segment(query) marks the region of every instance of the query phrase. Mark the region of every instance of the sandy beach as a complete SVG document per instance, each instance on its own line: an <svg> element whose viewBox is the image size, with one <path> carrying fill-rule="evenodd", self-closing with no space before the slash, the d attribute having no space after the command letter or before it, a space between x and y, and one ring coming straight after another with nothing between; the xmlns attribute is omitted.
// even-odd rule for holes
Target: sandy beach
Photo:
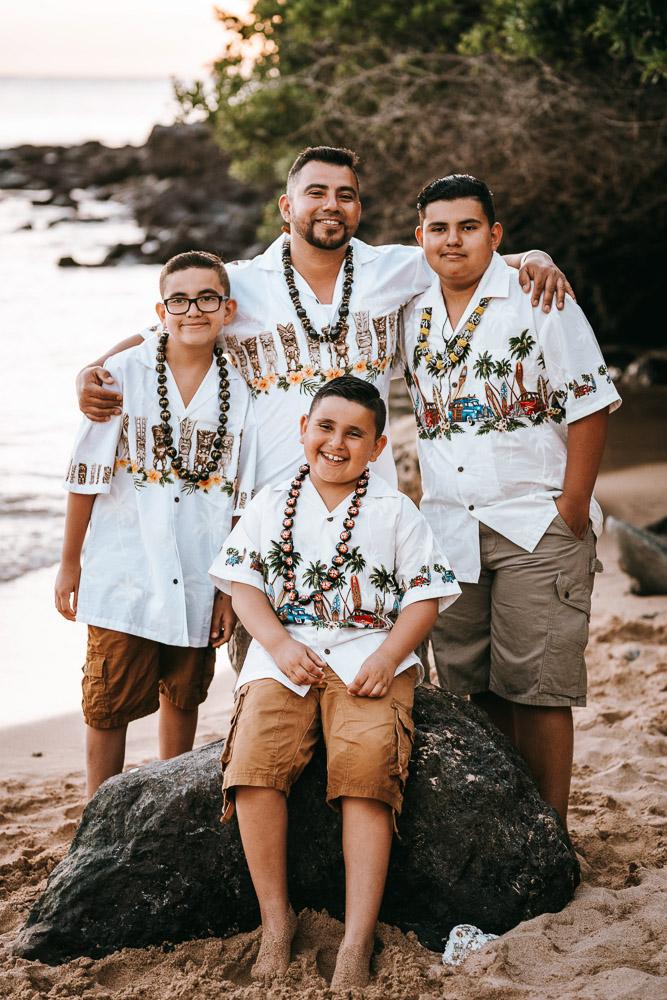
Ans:
<svg viewBox="0 0 667 1000"><path fill-rule="evenodd" d="M559 914L547 914L516 927L454 970L441 966L440 956L425 949L414 938L386 925L380 926L371 985L358 995L374 1000L520 1000L656 1000L667 996L667 959L664 946L665 918L659 894L665 889L665 751L667 743L667 710L664 703L667 632L667 597L636 597L630 593L630 580L619 570L613 539L603 535L598 552L606 570L597 580L588 653L590 706L575 712L577 734L570 820L572 838L581 861L583 878L574 900ZM85 998L233 998L237 1000L325 998L343 926L325 913L301 912L290 972L271 987L253 985L248 974L258 947L258 932L140 950L124 950L100 960L85 958L54 968L12 957L13 939L51 871L65 853L83 809L82 725L78 713L0 731L0 755L5 776L0 793L0 819L4 830L0 850L0 996L29 1000L40 997ZM596 492L606 512L641 525L665 514L667 466L655 463L603 474ZM214 686L201 714L197 744L207 743L227 731L231 695L231 672L221 656ZM154 717L131 726L127 757L130 768L154 757L156 722Z"/></svg>

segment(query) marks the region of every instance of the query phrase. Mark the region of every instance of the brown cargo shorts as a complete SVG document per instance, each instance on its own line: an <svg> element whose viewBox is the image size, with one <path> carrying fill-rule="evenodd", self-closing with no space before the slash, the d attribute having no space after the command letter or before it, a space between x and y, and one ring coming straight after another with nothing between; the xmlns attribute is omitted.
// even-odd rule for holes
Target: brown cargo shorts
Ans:
<svg viewBox="0 0 667 1000"><path fill-rule="evenodd" d="M312 687L303 698L272 678L252 681L238 690L229 732L221 758L223 778L223 822L229 820L234 812L233 790L237 785L275 788L287 795L311 758L321 733L326 746L328 775L326 800L331 806L342 796L377 799L389 805L396 814L400 814L414 736L412 714L417 668L411 667L396 677L384 698L374 699L351 695L341 679L327 666L322 688Z"/></svg>
<svg viewBox="0 0 667 1000"><path fill-rule="evenodd" d="M216 651L211 646L199 648L169 646L156 641L96 626L89 625L86 661L83 670L83 713L86 724L95 729L109 729L121 727L158 710L160 693L179 709L192 710L204 701L214 674Z"/></svg>
<svg viewBox="0 0 667 1000"><path fill-rule="evenodd" d="M596 558L595 534L590 526L583 541L576 537L558 513L531 554L484 524L480 524L481 572L478 584L461 583L462 595L438 620L430 636L440 686L461 695L490 691L511 702L530 705L562 707L586 705L587 677L584 653L588 636L594 574L603 568Z"/></svg>

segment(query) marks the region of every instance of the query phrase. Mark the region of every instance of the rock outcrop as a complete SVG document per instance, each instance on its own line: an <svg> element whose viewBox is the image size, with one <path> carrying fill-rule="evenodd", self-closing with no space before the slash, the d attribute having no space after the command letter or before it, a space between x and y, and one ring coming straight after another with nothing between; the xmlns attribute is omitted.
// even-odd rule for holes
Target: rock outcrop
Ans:
<svg viewBox="0 0 667 1000"><path fill-rule="evenodd" d="M52 874L44 894L32 910L15 946L19 956L57 963L75 956L104 954L124 946L139 946L213 935L225 936L257 925L259 916L235 821L223 826L219 821L221 802L219 764L220 742L169 761L153 764L106 781L88 806L68 854ZM579 878L578 865L557 815L541 800L524 763L510 745L472 705L429 685L418 688L415 706L416 738L404 810L394 847L381 919L415 932L425 945L441 950L453 924L470 923L499 934L542 912L559 910L571 899ZM289 858L292 902L297 907L325 908L337 917L343 913L344 885L339 819L324 803L325 763L321 752L306 770L290 797Z"/></svg>

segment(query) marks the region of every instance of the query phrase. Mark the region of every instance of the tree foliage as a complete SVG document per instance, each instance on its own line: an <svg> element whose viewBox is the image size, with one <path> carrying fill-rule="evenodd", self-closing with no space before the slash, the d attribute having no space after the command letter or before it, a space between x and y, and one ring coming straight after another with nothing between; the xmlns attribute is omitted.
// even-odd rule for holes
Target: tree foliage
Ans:
<svg viewBox="0 0 667 1000"><path fill-rule="evenodd" d="M210 80L180 94L186 111L205 110L238 178L262 185L268 194L265 221L258 237L268 242L280 229L274 199L298 150L319 143L352 146L363 161L364 236L384 241L411 240L414 227L414 201L419 187L430 178L452 171L471 171L491 183L507 233L506 248L546 245L586 291L583 301L612 336L639 310L648 282L657 275L658 227L665 212L662 96L667 69L664 8L648 0L428 0L407 4L389 0L255 0L246 19L218 11L228 39Z"/></svg>

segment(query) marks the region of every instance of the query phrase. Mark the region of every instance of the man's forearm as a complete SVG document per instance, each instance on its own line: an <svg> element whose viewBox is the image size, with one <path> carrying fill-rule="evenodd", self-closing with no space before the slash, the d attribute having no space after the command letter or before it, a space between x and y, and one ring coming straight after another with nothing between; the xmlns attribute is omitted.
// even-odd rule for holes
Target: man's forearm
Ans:
<svg viewBox="0 0 667 1000"><path fill-rule="evenodd" d="M598 411L568 425L567 460L563 486L563 495L574 502L589 503L592 495L606 441L609 411L606 407Z"/></svg>
<svg viewBox="0 0 667 1000"><path fill-rule="evenodd" d="M96 367L103 367L109 357L120 353L130 348L142 343L143 338L138 335L134 335L121 341L114 346L97 359L85 365L82 371L87 368Z"/></svg>
<svg viewBox="0 0 667 1000"><path fill-rule="evenodd" d="M529 254L529 259L537 263L544 265L553 263L553 260L547 252L536 249L522 253L504 254L503 258L506 264L516 269L520 269L525 256Z"/></svg>

